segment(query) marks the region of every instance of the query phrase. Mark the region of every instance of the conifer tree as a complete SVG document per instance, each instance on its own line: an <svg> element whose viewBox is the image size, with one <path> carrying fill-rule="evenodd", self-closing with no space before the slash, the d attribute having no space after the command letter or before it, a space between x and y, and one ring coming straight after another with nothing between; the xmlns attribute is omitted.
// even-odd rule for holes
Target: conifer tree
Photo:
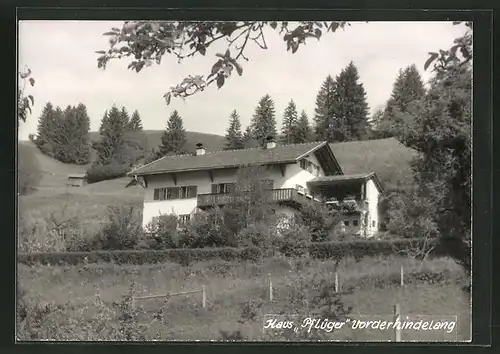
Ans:
<svg viewBox="0 0 500 354"><path fill-rule="evenodd" d="M334 141L342 141L363 140L367 138L368 116L368 105L366 101L366 93L362 84L358 83L359 77L357 69L352 60L344 70L336 77L335 84L335 118L333 121L333 127L330 127L334 137Z"/></svg>
<svg viewBox="0 0 500 354"><path fill-rule="evenodd" d="M297 138L297 130L296 132L298 121L298 115L296 106L295 101L291 100L284 111L282 129L282 134L281 141L285 144L291 144L296 142Z"/></svg>
<svg viewBox="0 0 500 354"><path fill-rule="evenodd" d="M403 125L402 117L409 109L411 104L418 101L424 97L426 92L423 81L414 63L403 70L400 69L397 77L393 85L393 89L383 114L379 119L377 126L377 128L385 137L393 136L394 131L399 130L399 126Z"/></svg>
<svg viewBox="0 0 500 354"><path fill-rule="evenodd" d="M334 137L332 136L330 127L332 126L332 122L336 116L335 93L335 82L330 74L328 75L322 85L317 95L314 122L314 132L317 141L334 141Z"/></svg>
<svg viewBox="0 0 500 354"><path fill-rule="evenodd" d="M295 143L305 143L309 141L311 134L311 130L306 112L302 110L300 117L297 122L296 128L295 129L296 133L295 138Z"/></svg>
<svg viewBox="0 0 500 354"><path fill-rule="evenodd" d="M103 165L114 163L122 164L126 162L124 156L120 155L124 144L124 138L125 130L121 113L116 106L113 106L103 118L101 126L101 140L95 145L97 152L97 158L96 163Z"/></svg>
<svg viewBox="0 0 500 354"><path fill-rule="evenodd" d="M129 123L129 130L132 131L141 131L143 130L142 123L141 119L137 110L136 109L133 113Z"/></svg>
<svg viewBox="0 0 500 354"><path fill-rule="evenodd" d="M166 129L163 133L161 140L161 144L159 147L159 152L162 157L170 153L177 154L181 154L185 152L184 147L187 140L186 132L183 126L183 122L181 117L175 109L171 115L167 123Z"/></svg>
<svg viewBox="0 0 500 354"><path fill-rule="evenodd" d="M128 113L125 107L123 106L120 112L120 114L122 121L123 126L126 127L127 130L129 126L129 122L130 118Z"/></svg>
<svg viewBox="0 0 500 354"><path fill-rule="evenodd" d="M225 149L230 150L240 149L244 148L243 136L241 130L241 125L237 111L233 110L230 117L229 126L226 132L225 137L227 141Z"/></svg>
<svg viewBox="0 0 500 354"><path fill-rule="evenodd" d="M267 94L261 98L256 108L251 122L252 138L256 140L259 145L263 145L266 141L267 137L271 136L275 138L277 134L276 130L275 109L274 102L269 95Z"/></svg>
<svg viewBox="0 0 500 354"><path fill-rule="evenodd" d="M243 142L244 148L254 148L259 146L259 145L255 138L254 140L253 133L251 127L252 126L247 126L243 134L242 140Z"/></svg>
<svg viewBox="0 0 500 354"><path fill-rule="evenodd" d="M55 120L55 109L51 103L47 102L43 109L38 121L37 134L35 142L40 151L45 154L52 156L53 150L52 138L52 134L58 123Z"/></svg>

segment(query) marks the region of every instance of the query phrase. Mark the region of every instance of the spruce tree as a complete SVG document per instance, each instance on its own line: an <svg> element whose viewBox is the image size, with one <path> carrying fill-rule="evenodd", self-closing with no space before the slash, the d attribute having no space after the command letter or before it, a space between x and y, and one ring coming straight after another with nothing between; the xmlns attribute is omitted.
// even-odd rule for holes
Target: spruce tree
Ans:
<svg viewBox="0 0 500 354"><path fill-rule="evenodd" d="M128 113L125 107L123 106L120 112L120 114L122 121L123 126L127 128L125 129L128 129L129 125L130 118Z"/></svg>
<svg viewBox="0 0 500 354"><path fill-rule="evenodd" d="M281 141L285 144L291 144L296 142L297 131L296 130L298 122L298 115L296 106L295 101L291 100L286 108L284 112L283 118L282 129L282 134Z"/></svg>
<svg viewBox="0 0 500 354"><path fill-rule="evenodd" d="M131 131L141 131L143 130L142 123L141 119L137 110L136 109L133 113L129 123L129 128L127 128Z"/></svg>
<svg viewBox="0 0 500 354"><path fill-rule="evenodd" d="M314 122L314 132L317 141L326 141L333 142L334 138L330 128L336 115L335 94L335 82L332 77L328 75L322 85L317 95Z"/></svg>
<svg viewBox="0 0 500 354"><path fill-rule="evenodd" d="M226 132L225 138L227 142L225 149L228 150L243 149L244 147L243 136L241 130L241 125L237 111L233 110L230 117L229 126Z"/></svg>
<svg viewBox="0 0 500 354"><path fill-rule="evenodd" d="M45 154L52 156L53 150L52 137L52 133L56 127L55 116L55 110L53 106L50 102L47 102L43 109L38 121L37 134L35 142L40 151Z"/></svg>
<svg viewBox="0 0 500 354"><path fill-rule="evenodd" d="M251 127L252 126L247 126L243 134L242 140L243 142L244 148L254 148L259 146L259 145L256 139L254 139L253 134Z"/></svg>
<svg viewBox="0 0 500 354"><path fill-rule="evenodd" d="M359 77L357 69L352 60L344 70L336 77L335 83L335 103L336 109L333 127L329 128L333 130L334 141L342 141L363 140L367 138L368 116L368 105L366 101L366 93L362 84L358 83Z"/></svg>
<svg viewBox="0 0 500 354"><path fill-rule="evenodd" d="M261 98L255 110L251 123L252 137L257 141L259 145L263 145L266 141L267 137L270 136L276 138L277 133L276 130L275 109L274 102L268 94L267 94Z"/></svg>
<svg viewBox="0 0 500 354"><path fill-rule="evenodd" d="M75 140L76 146L74 160L75 164L85 164L89 162L90 158L89 134L90 128L90 119L87 113L86 105L79 103L77 107L73 110L75 111L74 118L76 128L75 131Z"/></svg>
<svg viewBox="0 0 500 354"><path fill-rule="evenodd" d="M104 113L103 117L101 119L101 123L99 128L99 132L102 133L104 129L104 128L107 124L108 120L108 112L107 109Z"/></svg>
<svg viewBox="0 0 500 354"><path fill-rule="evenodd" d="M311 130L306 112L302 110L300 117L297 122L297 124L295 130L295 138L294 143L305 143L309 141L311 134Z"/></svg>
<svg viewBox="0 0 500 354"><path fill-rule="evenodd" d="M186 132L183 126L183 122L181 117L175 109L171 115L167 123L166 129L163 133L161 140L161 144L159 147L159 151L162 157L170 153L177 154L185 153L184 146L187 140Z"/></svg>
<svg viewBox="0 0 500 354"><path fill-rule="evenodd" d="M124 142L125 126L123 125L123 121L121 113L114 105L103 118L101 126L101 138L97 145L96 143L97 157L96 163L103 165L114 163L122 164L126 162L126 157L121 154L123 148Z"/></svg>
<svg viewBox="0 0 500 354"><path fill-rule="evenodd" d="M379 120L377 129L385 136L393 136L394 131L399 130L398 127L402 124L402 115L408 111L412 102L416 102L423 98L426 92L423 81L414 63L403 70L400 69L397 77L393 85L391 96L387 103L384 113Z"/></svg>

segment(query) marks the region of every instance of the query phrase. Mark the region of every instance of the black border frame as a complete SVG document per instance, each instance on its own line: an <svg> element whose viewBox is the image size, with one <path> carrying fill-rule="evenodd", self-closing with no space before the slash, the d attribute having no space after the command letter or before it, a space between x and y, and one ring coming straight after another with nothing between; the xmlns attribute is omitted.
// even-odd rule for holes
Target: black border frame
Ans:
<svg viewBox="0 0 500 354"><path fill-rule="evenodd" d="M440 346L439 350L456 350L457 346L469 351L473 345L487 346L491 343L492 317L492 260L493 240L492 236L493 176L493 113L492 108L493 56L493 12L478 6L478 2L454 1L454 6L468 7L470 11L458 11L452 8L435 9L440 5L433 1L423 1L413 6L407 2L379 2L378 6L367 7L363 2L352 3L343 1L335 6L314 3L280 6L269 0L262 5L237 6L227 0L227 6L192 7L193 1L177 1L178 5L169 4L168 8L163 4L151 1L148 8L137 8L127 2L116 1L108 5L94 1L75 1L67 8L57 1L45 1L43 5L35 1L23 1L23 5L34 7L17 8L10 6L6 11L0 10L0 27L8 38L4 51L8 61L7 67L14 70L3 70L2 75L6 76L1 82L10 83L1 99L5 101L2 107L10 107L8 117L15 116L15 93L17 65L17 20L22 19L122 20L129 19L241 20L245 19L284 20L289 21L307 19L329 20L336 19L355 21L389 21L474 20L474 62L473 189L473 340L471 344L386 343L337 343L325 344L303 343L299 344L207 343L141 343L141 349L158 351L171 350L178 352L197 349L222 351L275 349L286 346L288 350L301 350L302 345L311 350L338 350L343 347L349 350L372 350L378 348L385 350L399 350L400 346L424 350L425 346ZM1 287L2 303L7 305L2 320L1 340L3 348L15 351L45 351L95 350L109 353L113 349L138 351L137 344L104 343L88 348L86 344L45 345L41 344L14 344L13 325L15 321L15 286L16 252L16 237L5 237L4 243L6 251L1 260L1 269L9 286ZM11 127L1 130L1 137L2 180L3 184L1 200L10 201L16 206L15 183L16 164L12 156L17 153L16 119L8 119ZM11 231L9 236L15 236L17 207L8 204L1 218L4 229ZM392 3L400 9L390 7ZM37 119L31 115L28 119Z"/></svg>

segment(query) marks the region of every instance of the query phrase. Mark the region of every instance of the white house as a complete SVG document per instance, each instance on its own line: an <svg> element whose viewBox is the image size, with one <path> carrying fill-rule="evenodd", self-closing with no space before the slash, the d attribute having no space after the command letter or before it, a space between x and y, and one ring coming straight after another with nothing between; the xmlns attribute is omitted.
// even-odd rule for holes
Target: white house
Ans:
<svg viewBox="0 0 500 354"><path fill-rule="evenodd" d="M276 207L276 213L289 216L295 214L303 204L313 202L326 203L334 208L342 208L345 218L344 223L350 228L354 227L360 234L371 237L379 228L378 197L383 188L374 172L358 175L345 175L327 142L320 142L286 145L278 145L270 139L264 148L256 148L207 152L201 144L197 144L196 154L166 156L129 172L130 176L145 189L143 217L144 228L157 217L166 214L176 214L181 222L186 222L197 211L230 202L231 192L237 180L239 167L256 165L268 167L260 178L269 186L269 192Z"/></svg>

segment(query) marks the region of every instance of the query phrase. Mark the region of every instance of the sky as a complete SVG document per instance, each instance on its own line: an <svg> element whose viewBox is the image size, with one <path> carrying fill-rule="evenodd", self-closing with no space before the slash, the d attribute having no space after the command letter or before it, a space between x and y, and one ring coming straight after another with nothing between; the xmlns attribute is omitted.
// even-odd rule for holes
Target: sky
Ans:
<svg viewBox="0 0 500 354"><path fill-rule="evenodd" d="M113 106L124 107L130 112L138 110L145 130L163 130L172 110L177 110L183 119L185 130L224 135L232 109L238 111L244 129L249 123L260 98L268 93L275 102L277 127L281 128L282 116L288 102L293 98L299 111L304 110L312 123L317 92L328 75L336 76L351 60L355 64L366 93L371 113L384 106L391 93L393 83L400 69L412 64L416 65L425 82L433 75L422 68L430 52L449 48L455 39L465 32L464 27L447 22L355 22L345 29L332 33L324 33L320 41L311 38L294 54L286 51L286 44L278 33L269 28L265 33L268 49L264 50L251 42L244 54L251 60L242 63L244 73L241 77L234 73L220 90L213 86L185 100L175 99L167 106L161 96L188 75L207 74L216 60L215 54L225 50L224 43L209 48L206 55L187 59L179 64L174 57L164 57L160 65L154 64L138 73L127 69L128 59L111 61L106 70L98 69L96 51L109 49L108 37L101 35L114 27L121 27L122 22L110 21L19 21L19 68L29 67L36 82L34 87L28 87L26 94L34 95L35 103L32 113L19 129L19 139L26 140L30 133L36 134L37 121L45 104L50 101L54 106L85 104L91 121L91 130L97 130L104 112Z"/></svg>

